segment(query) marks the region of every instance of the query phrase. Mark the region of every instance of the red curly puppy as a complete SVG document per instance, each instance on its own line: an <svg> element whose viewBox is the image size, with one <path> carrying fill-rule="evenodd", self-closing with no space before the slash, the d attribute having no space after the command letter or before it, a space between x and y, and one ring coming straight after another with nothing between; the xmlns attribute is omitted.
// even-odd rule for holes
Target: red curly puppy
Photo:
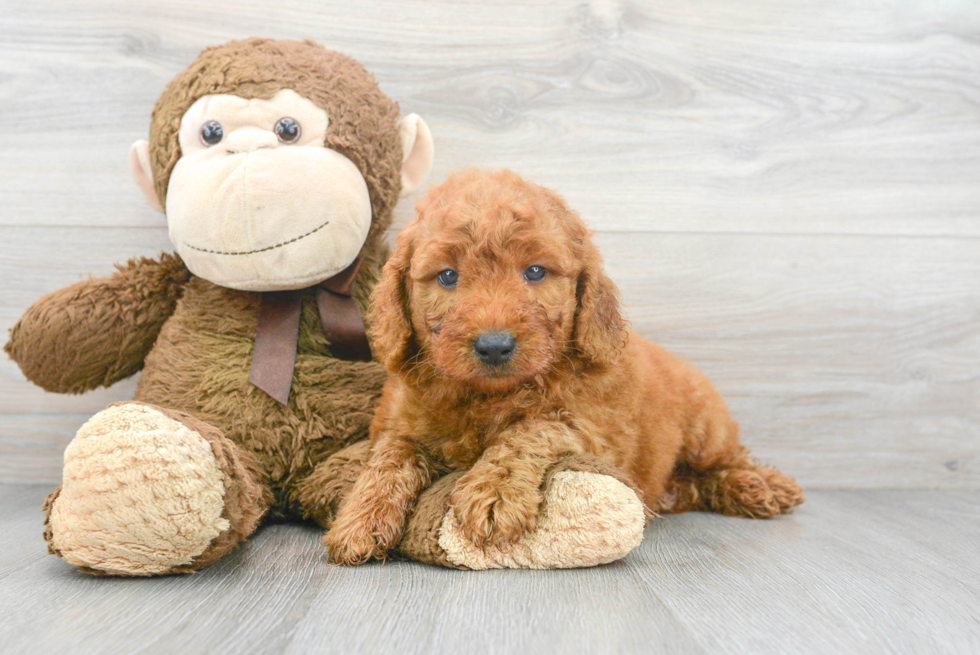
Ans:
<svg viewBox="0 0 980 655"><path fill-rule="evenodd" d="M738 427L708 379L682 361L626 329L620 313L615 284L603 273L601 258L582 220L553 192L526 181L514 173L471 170L455 174L420 201L415 219L405 228L372 298L371 331L374 348L391 375L371 429L372 455L324 538L333 561L350 565L381 557L399 542L408 515L419 493L442 471L467 470L452 492L451 505L463 531L476 545L506 545L533 528L542 498L541 482L547 468L562 455L588 452L624 470L642 491L650 508L664 512L706 509L738 516L767 517L789 510L804 499L795 481L775 470L754 465L738 440Z"/></svg>

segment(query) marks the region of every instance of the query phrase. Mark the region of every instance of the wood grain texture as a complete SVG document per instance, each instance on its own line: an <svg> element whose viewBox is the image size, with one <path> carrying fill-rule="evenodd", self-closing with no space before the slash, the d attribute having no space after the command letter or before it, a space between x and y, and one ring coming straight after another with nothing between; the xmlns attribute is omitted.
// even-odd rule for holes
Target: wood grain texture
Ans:
<svg viewBox="0 0 980 655"><path fill-rule="evenodd" d="M462 165L508 166L562 192L600 233L599 241L637 330L687 357L712 376L729 399L756 454L794 474L808 487L980 487L980 89L980 9L966 0L859 3L844 0L671 2L457 1L280 2L239 1L134 3L119 1L0 3L0 150L0 329L5 331L36 297L127 259L168 248L164 218L147 207L127 174L127 147L146 133L151 109L166 81L207 45L251 35L314 39L361 59L406 112L419 112L428 121L438 145L433 183ZM105 404L131 396L134 381L84 397L49 396L30 386L8 360L0 363L0 480L53 482L59 478L61 451L79 424ZM411 215L411 198L398 207L396 229Z"/></svg>
<svg viewBox="0 0 980 655"><path fill-rule="evenodd" d="M45 553L38 507L46 490L36 486L0 486L0 638L5 653L98 652L401 653L736 653L975 653L980 647L980 569L975 556L980 530L980 496L977 491L951 492L907 491L815 492L794 515L770 521L751 521L698 513L668 517L652 522L640 547L620 562L599 568L567 571L452 571L403 561L342 569L325 564L316 528L284 525L265 527L252 541L212 568L190 576L145 580L97 578L76 574L69 565ZM24 503L34 506L31 520L25 520Z"/></svg>
<svg viewBox="0 0 980 655"><path fill-rule="evenodd" d="M980 172L980 46L975 38L980 18L972 3L808 1L786 6L777 0L681 2L452 1L288 2L275 5L250 1L128 3L116 1L4 3L0 50L4 75L0 120L18 128L3 135L3 224L143 225L158 218L143 205L125 170L130 141L145 135L151 106L167 81L207 45L252 34L315 39L360 58L407 111L418 111L431 123L439 148L434 178L465 165L509 166L565 191L583 211L621 229L833 233L979 234L977 177ZM37 203L37 188L45 188L45 203Z"/></svg>
<svg viewBox="0 0 980 655"><path fill-rule="evenodd" d="M676 524L654 524L656 541L631 562L645 581L656 586L673 613L696 633L706 652L755 653L769 651L774 635L780 635L782 652L884 652L907 653L974 652L980 645L979 578L976 566L962 568L960 549L976 543L976 530L963 526L977 519L975 494L904 494L896 492L812 493L806 509L788 523L758 523L750 527L702 514L685 515ZM945 541L922 544L905 531L937 532ZM929 509L910 518L908 512L915 506ZM944 522L952 513L955 523Z"/></svg>
<svg viewBox="0 0 980 655"><path fill-rule="evenodd" d="M881 237L837 236L668 234L664 233L599 233L609 272L622 289L624 306L635 330L688 358L712 377L742 424L744 440L757 456L798 477L805 487L967 487L980 485L980 320L980 261L972 240L892 237L886 249L875 247ZM134 381L78 398L47 394L27 383L12 361L0 361L0 479L23 482L60 480L61 452L81 424L107 403L131 397ZM82 266L107 273L96 252L104 252L108 262L124 253L153 254L138 244L165 240L162 234L132 236L126 228L0 228L9 235L14 253L28 250L39 232L50 233L46 246L54 261L82 260ZM31 297L74 281L70 266L37 270L38 292L16 296L16 288L0 302L0 330L6 330ZM0 276L28 281L21 269L31 262L15 257L0 264Z"/></svg>

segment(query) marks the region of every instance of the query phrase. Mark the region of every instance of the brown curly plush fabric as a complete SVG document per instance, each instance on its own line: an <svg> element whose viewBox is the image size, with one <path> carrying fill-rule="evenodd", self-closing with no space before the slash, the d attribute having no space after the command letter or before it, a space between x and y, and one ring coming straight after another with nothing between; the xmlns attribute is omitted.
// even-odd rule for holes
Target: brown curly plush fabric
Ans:
<svg viewBox="0 0 980 655"><path fill-rule="evenodd" d="M164 253L158 260L139 258L118 266L116 274L103 280L82 282L48 294L33 304L12 329L10 338L4 349L20 366L26 377L48 391L59 393L81 393L103 386L109 386L138 372L164 324L172 314L191 275L178 256Z"/></svg>
<svg viewBox="0 0 980 655"><path fill-rule="evenodd" d="M40 298L14 327L5 350L31 380L49 391L77 393L108 385L144 369L134 401L156 408L208 442L224 481L225 518L230 526L188 565L173 567L172 573L204 567L229 551L254 529L263 515L308 517L327 504L336 486L301 485L335 452L365 437L386 375L379 363L341 361L331 356L312 291L304 296L292 394L285 407L249 383L260 294L219 287L190 273L178 256L163 254L159 259L133 259L109 277L85 280ZM381 238L401 189L402 148L398 132L398 105L380 91L373 77L355 60L311 43L248 38L206 50L168 85L154 110L150 135L152 164L157 192L163 201L173 166L181 156L177 136L182 114L202 95L228 93L248 98L269 98L284 87L292 89L323 107L331 118L324 143L352 160L366 180L372 204L372 228L361 252L362 264L352 295L363 314L388 252ZM56 491L47 502L49 514L66 496ZM106 562L103 571L125 570Z"/></svg>

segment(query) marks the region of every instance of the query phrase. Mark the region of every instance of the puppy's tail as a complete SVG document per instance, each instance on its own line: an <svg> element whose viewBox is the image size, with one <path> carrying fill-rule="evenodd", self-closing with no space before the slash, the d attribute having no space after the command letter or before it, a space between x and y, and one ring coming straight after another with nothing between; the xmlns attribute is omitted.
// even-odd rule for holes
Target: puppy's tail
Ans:
<svg viewBox="0 0 980 655"><path fill-rule="evenodd" d="M742 466L735 468L721 468L698 471L681 464L674 472L658 502L653 509L663 514L691 511L709 511L731 516L754 518L769 518L779 514L788 513L805 500L802 490L794 479L773 468L760 466L747 462Z"/></svg>

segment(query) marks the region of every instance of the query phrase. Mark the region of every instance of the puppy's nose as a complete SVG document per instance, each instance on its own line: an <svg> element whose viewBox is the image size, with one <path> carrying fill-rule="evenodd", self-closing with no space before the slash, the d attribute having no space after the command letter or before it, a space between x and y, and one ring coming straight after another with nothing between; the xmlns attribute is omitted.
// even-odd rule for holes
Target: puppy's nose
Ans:
<svg viewBox="0 0 980 655"><path fill-rule="evenodd" d="M483 363L489 366L498 366L506 363L512 356L515 350L516 342L512 334L508 332L486 332L479 335L474 342L473 349L475 353Z"/></svg>

